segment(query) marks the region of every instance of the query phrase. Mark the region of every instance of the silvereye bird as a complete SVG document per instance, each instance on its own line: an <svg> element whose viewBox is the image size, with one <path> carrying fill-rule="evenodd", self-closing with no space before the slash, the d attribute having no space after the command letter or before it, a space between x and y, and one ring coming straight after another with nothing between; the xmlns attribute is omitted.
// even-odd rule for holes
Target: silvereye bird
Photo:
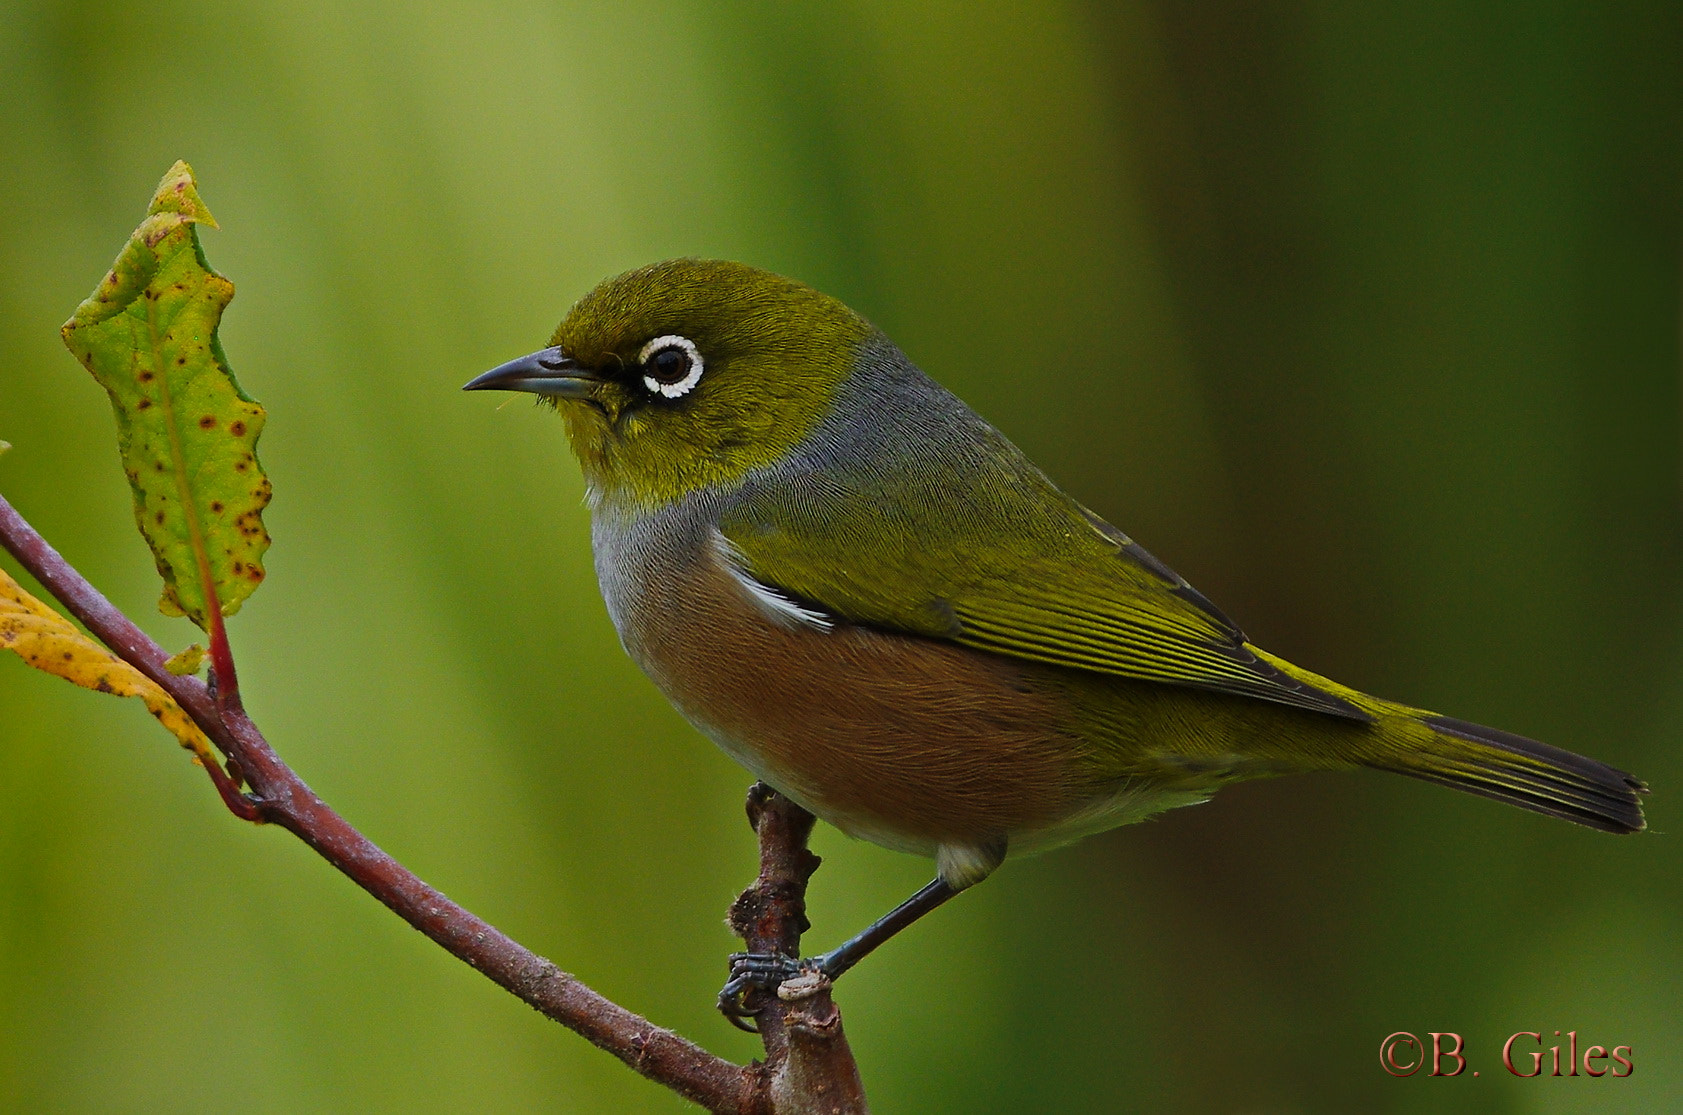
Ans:
<svg viewBox="0 0 1683 1115"><path fill-rule="evenodd" d="M597 578L624 649L693 725L759 778L851 836L936 859L936 880L839 949L808 960L738 954L721 1005L740 1012L739 993L808 967L835 978L894 933L995 870L1007 854L1037 851L1204 799L1229 783L1293 772L1367 767L1399 772L1616 834L1642 830L1641 783L1619 769L1530 739L1366 695L1272 656L1161 561L1063 492L998 431L919 369L884 335L843 304L800 283L732 261L670 260L604 281L569 310L546 349L497 367L466 387L534 392L558 410L587 484Z"/></svg>

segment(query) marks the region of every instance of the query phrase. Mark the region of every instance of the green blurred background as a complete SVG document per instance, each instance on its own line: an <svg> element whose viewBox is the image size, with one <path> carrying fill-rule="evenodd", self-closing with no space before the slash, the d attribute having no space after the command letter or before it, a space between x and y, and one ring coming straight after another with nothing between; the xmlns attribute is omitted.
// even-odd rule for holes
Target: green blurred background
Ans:
<svg viewBox="0 0 1683 1115"><path fill-rule="evenodd" d="M456 391L472 374L541 345L569 302L606 274L681 253L737 257L803 278L856 305L1085 500L1175 566L1272 650L1362 687L1583 750L1651 780L1654 835L1618 840L1395 777L1332 774L1235 788L1210 804L1009 867L850 975L840 999L874 1104L883 1112L1542 1112L1683 1110L1683 859L1674 836L1683 768L1679 346L1683 10L1669 0L1628 4L735 3L7 3L0 22L0 438L0 489L96 583L172 648L197 633L155 613L156 580L133 525L104 396L60 346L56 329L102 275L171 160L188 158L224 231L204 234L209 259L239 285L222 333L236 371L272 416L260 450L275 484L269 581L232 627L250 705L278 748L320 793L422 876L614 998L739 1060L758 1049L712 1013L728 950L723 909L753 871L742 772L689 729L623 657L594 588L579 477L550 414ZM24 1111L676 1111L683 1105L447 958L281 832L239 826L138 705L101 699L0 660L0 1109ZM925 879L929 865L821 831L810 944L826 948ZM1636 1051L1632 1079L1511 1079L1496 1060L1508 1033L1559 1029ZM1394 1030L1461 1032L1481 1078L1392 1080L1376 1063L1379 1040Z"/></svg>

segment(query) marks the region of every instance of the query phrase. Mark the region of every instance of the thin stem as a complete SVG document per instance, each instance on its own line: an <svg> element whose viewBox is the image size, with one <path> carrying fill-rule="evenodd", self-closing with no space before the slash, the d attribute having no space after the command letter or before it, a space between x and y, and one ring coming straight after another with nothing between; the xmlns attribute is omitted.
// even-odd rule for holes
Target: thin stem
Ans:
<svg viewBox="0 0 1683 1115"><path fill-rule="evenodd" d="M256 824L266 823L260 805L242 792L238 781L222 766L213 760L207 761L195 755L194 761L206 769L219 795L228 809L238 818ZM230 760L229 765L234 770L239 770L238 764Z"/></svg>
<svg viewBox="0 0 1683 1115"><path fill-rule="evenodd" d="M238 678L221 608L213 583L207 581L205 586L211 667L216 680L216 700L222 709L243 708L240 698Z"/></svg>
<svg viewBox="0 0 1683 1115"><path fill-rule="evenodd" d="M272 822L294 833L327 861L425 935L551 1019L571 1029L643 1075L712 1110L746 1115L766 1111L764 1073L730 1063L612 1002L441 894L394 860L326 805L281 761L235 699L220 706L204 682L165 670L166 653L72 567L0 496L0 542L46 590L107 647L165 690L234 763L253 793L242 796L224 772L211 772L224 799L238 816Z"/></svg>

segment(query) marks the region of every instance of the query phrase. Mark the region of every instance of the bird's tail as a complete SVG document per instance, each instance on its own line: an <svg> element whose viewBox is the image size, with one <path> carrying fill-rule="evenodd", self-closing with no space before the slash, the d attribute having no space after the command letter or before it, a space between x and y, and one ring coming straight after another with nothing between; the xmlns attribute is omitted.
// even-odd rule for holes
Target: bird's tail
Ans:
<svg viewBox="0 0 1683 1115"><path fill-rule="evenodd" d="M1648 788L1630 774L1595 760L1521 736L1453 718L1429 714L1415 714L1388 736L1406 738L1408 746L1363 759L1363 764L1436 783L1612 833L1631 833L1645 828L1639 797Z"/></svg>

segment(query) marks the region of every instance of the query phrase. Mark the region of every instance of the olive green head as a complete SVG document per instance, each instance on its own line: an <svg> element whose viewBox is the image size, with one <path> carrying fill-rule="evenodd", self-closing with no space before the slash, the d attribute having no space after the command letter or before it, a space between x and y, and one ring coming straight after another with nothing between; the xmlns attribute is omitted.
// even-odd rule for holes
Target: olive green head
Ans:
<svg viewBox="0 0 1683 1115"><path fill-rule="evenodd" d="M551 338L552 347L502 366L468 384L469 389L523 390L539 394L558 409L588 482L599 501L645 509L665 505L703 488L734 483L754 469L778 462L826 416L839 386L850 372L871 326L840 302L792 280L735 262L685 259L653 264L602 282L570 310Z"/></svg>

